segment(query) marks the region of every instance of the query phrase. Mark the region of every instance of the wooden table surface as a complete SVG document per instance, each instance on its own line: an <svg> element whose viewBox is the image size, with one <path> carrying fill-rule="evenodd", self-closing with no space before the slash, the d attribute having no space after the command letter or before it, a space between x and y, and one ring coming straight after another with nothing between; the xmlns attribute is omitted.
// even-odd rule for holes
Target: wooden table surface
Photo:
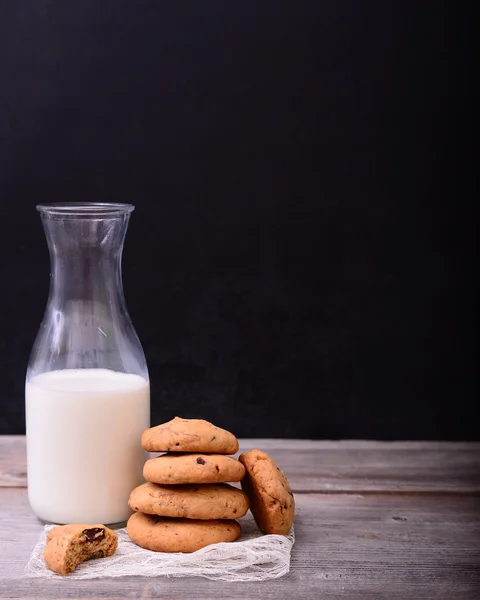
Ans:
<svg viewBox="0 0 480 600"><path fill-rule="evenodd" d="M228 599L233 598L309 600L384 598L395 599L480 599L480 443L339 441L241 440L241 451L255 447L269 452L287 474L295 494L297 510L295 523L296 541L293 549L290 574L282 578L260 583L227 583L198 578L126 578L99 580L61 581L22 578L23 569L43 527L31 512L27 501L25 443L24 436L0 436L0 598L61 598L74 597L123 598Z"/></svg>

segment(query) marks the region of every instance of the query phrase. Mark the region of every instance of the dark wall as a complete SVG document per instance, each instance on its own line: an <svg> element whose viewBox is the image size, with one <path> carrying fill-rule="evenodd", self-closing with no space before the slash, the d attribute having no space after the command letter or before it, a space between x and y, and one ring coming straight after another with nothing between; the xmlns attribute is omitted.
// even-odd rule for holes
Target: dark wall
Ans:
<svg viewBox="0 0 480 600"><path fill-rule="evenodd" d="M203 416L244 436L336 438L474 438L468 344L472 318L472 266L471 167L473 100L473 12L467 3L296 0L292 2L21 1L0 3L0 289L0 433L24 432L23 382L28 356L45 306L49 280L48 254L35 204L41 201L124 201L136 204L127 238L124 257L124 284L129 309L146 353L152 380L153 422L179 416Z"/></svg>

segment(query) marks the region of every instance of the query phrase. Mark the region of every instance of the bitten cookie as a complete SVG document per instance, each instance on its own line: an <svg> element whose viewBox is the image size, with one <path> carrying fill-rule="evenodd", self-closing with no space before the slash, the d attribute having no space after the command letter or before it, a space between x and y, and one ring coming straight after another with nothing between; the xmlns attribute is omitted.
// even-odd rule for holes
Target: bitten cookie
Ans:
<svg viewBox="0 0 480 600"><path fill-rule="evenodd" d="M224 482L236 482L241 480L245 473L245 467L237 460L229 456L218 454L198 454L169 453L158 457L147 460L144 466L143 473L146 480L161 484L211 483Z"/></svg>
<svg viewBox="0 0 480 600"><path fill-rule="evenodd" d="M232 433L217 427L208 421L196 419L184 419L177 417L170 421L144 431L142 437L142 444L145 450L152 452L193 452L227 454L235 454L238 450L238 441Z"/></svg>
<svg viewBox="0 0 480 600"><path fill-rule="evenodd" d="M239 459L244 465L247 473L242 481L242 487L249 497L251 511L259 528L265 533L287 535L293 522L295 506L293 494L287 479L283 472L279 469L275 463L266 453L259 450L251 450L240 455Z"/></svg>
<svg viewBox="0 0 480 600"><path fill-rule="evenodd" d="M178 519L148 515L138 512L130 517L127 524L127 532L132 541L139 546L153 551L164 552L182 552L189 553L214 543L223 542L231 542L237 539L241 532L240 526L235 520L211 520L213 521Z"/></svg>
<svg viewBox="0 0 480 600"><path fill-rule="evenodd" d="M55 527L48 533L44 556L47 566L52 570L62 575L66 575L74 571L77 565L90 559L99 558L110 556L115 552L118 544L118 538L114 531L100 524L72 524L68 525Z"/></svg>
<svg viewBox="0 0 480 600"><path fill-rule="evenodd" d="M129 506L134 510L149 514L169 517L206 520L217 519L232 519L239 518L245 515L249 507L248 497L244 492L227 484L183 485L168 486L151 483L141 485L132 491L129 500Z"/></svg>

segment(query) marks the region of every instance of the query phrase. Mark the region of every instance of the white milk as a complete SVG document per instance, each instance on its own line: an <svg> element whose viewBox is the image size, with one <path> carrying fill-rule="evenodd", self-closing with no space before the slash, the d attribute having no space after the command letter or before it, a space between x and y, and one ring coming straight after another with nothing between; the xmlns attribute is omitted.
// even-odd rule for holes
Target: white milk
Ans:
<svg viewBox="0 0 480 600"><path fill-rule="evenodd" d="M58 523L96 523L111 524L127 520L131 512L127 504L130 492L143 481L142 470L146 455L141 446L141 434L150 424L150 403L149 382L137 375L126 374L103 369L68 369L39 374L26 383L26 406L28 485L28 496L33 511L43 520Z"/></svg>

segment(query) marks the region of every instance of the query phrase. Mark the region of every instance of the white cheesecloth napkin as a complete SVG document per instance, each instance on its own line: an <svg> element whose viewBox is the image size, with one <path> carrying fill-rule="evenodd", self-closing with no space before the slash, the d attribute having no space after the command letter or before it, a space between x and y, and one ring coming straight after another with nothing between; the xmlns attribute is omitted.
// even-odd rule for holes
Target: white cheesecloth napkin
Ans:
<svg viewBox="0 0 480 600"><path fill-rule="evenodd" d="M115 530L118 536L118 550L110 557L87 561L78 566L75 571L67 576L70 579L86 579L128 576L162 577L180 577L201 576L212 580L235 581L261 581L281 577L289 572L291 550L295 540L293 526L288 536L276 535L263 535L256 526L252 516L249 512L246 517L241 519L242 535L237 541L229 543L219 543L211 545L192 553L166 553L149 551L139 547L132 542L124 529ZM43 556L47 533L54 526L46 525L24 571L24 577L40 577L50 579L64 578L48 569Z"/></svg>

